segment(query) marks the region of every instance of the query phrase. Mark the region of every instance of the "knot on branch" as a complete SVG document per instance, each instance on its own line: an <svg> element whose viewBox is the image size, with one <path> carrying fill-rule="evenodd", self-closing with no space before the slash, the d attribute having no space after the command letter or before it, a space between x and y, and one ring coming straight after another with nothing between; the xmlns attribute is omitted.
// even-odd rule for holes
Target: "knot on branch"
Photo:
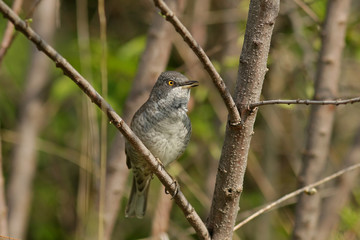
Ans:
<svg viewBox="0 0 360 240"><path fill-rule="evenodd" d="M228 187L230 188L225 188L224 190L226 197L233 198L237 198L235 197L239 196L242 191L239 187L239 189Z"/></svg>
<svg viewBox="0 0 360 240"><path fill-rule="evenodd" d="M237 127L241 127L240 128L244 125L243 124L241 120L239 121L235 121L229 120L229 126L237 128Z"/></svg>
<svg viewBox="0 0 360 240"><path fill-rule="evenodd" d="M314 187L310 187L312 188L309 188L304 191L305 193L306 194L312 196L310 195L315 195L317 193L317 189Z"/></svg>

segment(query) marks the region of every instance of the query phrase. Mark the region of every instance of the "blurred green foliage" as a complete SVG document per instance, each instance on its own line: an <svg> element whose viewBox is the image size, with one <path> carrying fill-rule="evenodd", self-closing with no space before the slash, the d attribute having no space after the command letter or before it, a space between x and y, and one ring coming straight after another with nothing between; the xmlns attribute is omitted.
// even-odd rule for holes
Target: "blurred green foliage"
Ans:
<svg viewBox="0 0 360 240"><path fill-rule="evenodd" d="M251 210L296 188L297 182L296 175L300 164L309 107L305 106L267 106L259 111L252 143L252 153L249 159L249 168L256 168L252 163L257 160L267 181L269 181L276 194L269 198L261 189L257 176L250 171L246 175L244 192L240 203L241 211ZM33 186L33 196L27 239L76 239L76 208L79 174L79 166L57 155L41 151L38 157L37 173ZM204 83L211 81L208 76L198 78L202 85L192 91L194 105L189 113L193 128L192 139L187 151L179 161L182 168L175 167L171 170L177 173L183 191L203 219L207 217L209 208L187 185L182 183L181 175L183 171L190 175L192 182L200 188L210 201L214 186L207 183L214 180L221 151L226 122L226 112L223 105L215 106L213 96L218 94ZM320 48L320 27L300 9L296 8L304 24L301 30L303 39L309 43L312 55L311 62L304 62L305 51L294 36L293 28L287 12L281 12L276 24L269 61L269 72L266 77L262 99L308 99L312 97L317 55ZM135 75L140 57L145 47L147 30L153 6L149 2L117 1L106 1L108 16L108 62L109 90L107 100L120 115ZM51 90L46 102L49 111L40 138L53 143L60 147L80 152L81 146L81 103L83 94L72 81L62 74L53 64L51 76ZM0 129L15 131L26 75L30 65L29 59L33 46L21 34L17 34L16 38L1 64L0 71ZM349 22L344 55L344 64L339 96L343 97L359 95L360 85L358 80L360 57L360 18L358 13L360 6L355 0ZM77 69L81 72L76 29L76 10L75 1L62 1L60 12L61 26L57 29L55 48ZM359 122L358 106L339 107L330 157L335 170L341 165ZM114 231L113 239L135 239L148 237L151 232L152 217L150 213L142 220L124 218L123 213L129 188L128 184ZM91 0L88 7L91 38L91 69L93 86L100 92L100 67L101 45L98 32L97 1ZM262 239L289 239L291 232L291 219L293 215L293 207L289 205L264 220L269 222L268 237ZM350 204L341 213L340 231L334 235L334 239L343 239L341 233L350 232L359 238L359 186L357 186ZM175 206L171 211L170 234L171 239L180 239L186 233L195 238L182 212ZM222 59L218 54L210 55L220 73L227 76L229 70L236 73L225 79L235 82L238 60L241 51L234 50L232 55ZM10 161L15 143L4 139L2 149L4 175L7 179L11 166ZM260 216L258 221L251 222L238 232L234 239L255 239L253 229L263 224ZM161 186L157 179L153 179L149 200L148 212L153 214ZM324 19L327 0L305 1L320 20ZM236 22L239 33L244 33L248 1L240 1L242 14ZM183 60L174 49L167 69L180 69ZM215 36L222 24L208 25L209 36ZM220 47L216 37L210 39L206 49ZM115 128L109 124L109 147L116 132ZM0 33L3 33L7 22L1 17L0 24ZM243 39L242 34L234 40L241 46ZM188 9L184 16L190 16L192 9ZM101 112L95 106L99 120Z"/></svg>

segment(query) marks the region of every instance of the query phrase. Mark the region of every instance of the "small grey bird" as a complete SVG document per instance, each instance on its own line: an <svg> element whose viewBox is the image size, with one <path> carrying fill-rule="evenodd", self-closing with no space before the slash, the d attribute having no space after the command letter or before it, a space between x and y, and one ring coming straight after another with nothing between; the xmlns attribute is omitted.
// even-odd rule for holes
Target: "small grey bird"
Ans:
<svg viewBox="0 0 360 240"><path fill-rule="evenodd" d="M198 81L190 81L183 75L174 71L169 71L161 73L150 94L149 98L134 115L130 127L154 156L160 160L164 166L179 158L183 154L190 139L191 133L191 125L190 120L187 114L187 105L189 101L191 88L198 86ZM133 172L133 182L128 204L126 210L126 217L133 217L142 218L145 213L150 182L152 178L152 172L148 164L130 144L126 142L125 148L127 159L126 163L129 169L131 168Z"/></svg>

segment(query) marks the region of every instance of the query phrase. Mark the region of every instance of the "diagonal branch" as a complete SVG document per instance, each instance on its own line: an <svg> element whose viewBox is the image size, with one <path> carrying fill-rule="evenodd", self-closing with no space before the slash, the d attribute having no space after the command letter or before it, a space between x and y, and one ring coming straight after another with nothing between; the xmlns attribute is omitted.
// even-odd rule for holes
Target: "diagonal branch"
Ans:
<svg viewBox="0 0 360 240"><path fill-rule="evenodd" d="M110 123L114 125L134 147L148 162L152 169L152 170L171 195L174 195L174 199L182 211L189 222L195 230L200 238L201 239L209 239L209 232L197 213L187 200L181 191L176 194L174 193L178 190L176 184L173 184L173 178L168 174L164 168L158 167L158 162L151 153L123 120L93 87L90 83L75 70L69 62L65 59L53 48L49 45L26 23L22 20L1 0L0 1L0 10L5 18L9 19L14 24L16 29L22 33L35 44L38 49L43 52L56 63L56 67L60 68L66 76L67 76L76 83L83 92L108 116Z"/></svg>
<svg viewBox="0 0 360 240"><path fill-rule="evenodd" d="M214 84L218 90L228 110L229 114L229 122L233 125L238 125L241 120L240 114L232 97L223 80L219 74L216 70L214 66L205 52L201 47L196 41L191 34L174 13L163 0L154 0L154 4L160 9L162 15L165 16L166 20L170 22L174 27L177 32L181 35L184 40L198 57L201 62L206 70L209 74Z"/></svg>
<svg viewBox="0 0 360 240"><path fill-rule="evenodd" d="M234 231L238 230L238 229L258 216L264 213L269 211L280 204L287 200L296 196L302 193L315 194L317 189L313 189L316 187L330 181L347 173L355 170L360 168L360 163L358 163L338 171L314 183L305 186L285 195L277 200L272 202L264 207L260 209L242 221L234 227Z"/></svg>
<svg viewBox="0 0 360 240"><path fill-rule="evenodd" d="M253 108L265 105L284 104L290 105L292 104L296 104L315 105L336 105L351 104L360 102L360 97L357 97L348 99L326 100L303 100L299 99L295 100L267 100L261 101L254 103L249 104L248 107L249 109L253 109Z"/></svg>
<svg viewBox="0 0 360 240"><path fill-rule="evenodd" d="M300 0L292 0L311 18L314 22L319 23L320 23L320 21L317 15L316 14L304 1Z"/></svg>

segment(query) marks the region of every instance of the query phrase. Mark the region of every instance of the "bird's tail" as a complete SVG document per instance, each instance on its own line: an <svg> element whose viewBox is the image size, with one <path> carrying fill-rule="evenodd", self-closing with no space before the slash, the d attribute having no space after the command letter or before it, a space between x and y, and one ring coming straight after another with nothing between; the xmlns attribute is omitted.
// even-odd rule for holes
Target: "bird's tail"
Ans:
<svg viewBox="0 0 360 240"><path fill-rule="evenodd" d="M142 191L138 191L135 177L134 175L130 196L126 209L125 213L125 217L132 217L143 218L145 214L147 205L147 198L150 184L151 178L147 179L146 182L145 186Z"/></svg>

